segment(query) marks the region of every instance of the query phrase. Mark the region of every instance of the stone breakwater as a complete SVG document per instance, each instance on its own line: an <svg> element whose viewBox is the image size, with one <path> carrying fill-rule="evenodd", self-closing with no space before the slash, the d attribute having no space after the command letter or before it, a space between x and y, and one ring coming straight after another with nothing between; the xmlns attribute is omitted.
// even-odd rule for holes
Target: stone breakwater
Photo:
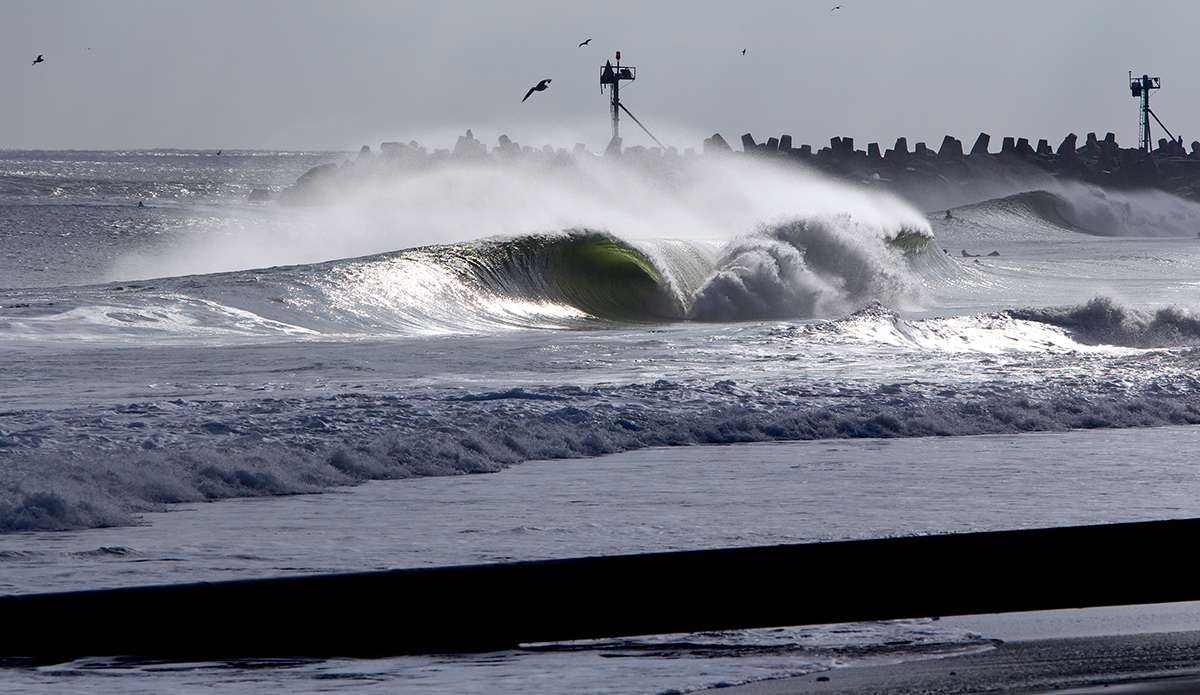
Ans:
<svg viewBox="0 0 1200 695"><path fill-rule="evenodd" d="M1102 139L1089 132L1081 145L1076 133L1069 133L1056 148L1047 139L1040 139L1035 147L1027 138L1003 137L998 153L991 151L991 137L986 133L979 134L969 152L965 151L962 141L947 134L936 151L919 141L910 150L906 138L898 138L892 148L881 151L879 143L868 143L866 151L856 149L853 138L833 137L828 146L814 151L810 145L793 146L791 136L772 137L760 144L748 133L742 136L743 152L759 156L778 157L805 163L827 173L853 179L885 179L910 185L924 180L933 183L938 179L962 183L1006 169L1011 171L1036 170L1060 179L1081 181L1109 188L1155 188L1200 201L1200 142L1192 141L1190 154L1180 141L1160 139L1157 148L1147 153L1137 148L1122 148L1111 131ZM718 135L705 141L705 150L731 149Z"/></svg>
<svg viewBox="0 0 1200 695"><path fill-rule="evenodd" d="M510 163L521 162L550 167L571 167L581 158L603 157L668 172L684 167L690 159L714 157L752 157L816 170L838 178L887 190L907 198L925 210L937 210L978 199L999 182L1027 188L1055 180L1084 182L1111 189L1157 189L1200 202L1200 142L1192 142L1190 153L1180 141L1162 139L1152 152L1119 146L1112 132L1101 139L1089 132L1081 145L1077 134L1068 134L1056 148L1043 138L1034 145L1026 138L1003 137L998 151L993 151L991 137L981 132L968 152L959 139L946 135L936 150L919 141L911 149L903 136L888 150L873 142L858 150L852 137L833 137L827 147L794 146L792 137L786 134L759 142L750 132L741 137L742 151L734 150L719 133L704 140L702 150L635 146L623 148L618 138L599 155L578 142L573 149L523 146L502 135L491 149L468 131L458 139L453 149L428 149L417 143L384 142L376 153L364 144L355 159L321 165L308 171L278 197L285 204L319 203L366 180L464 162ZM257 200L266 197L263 191L254 191Z"/></svg>

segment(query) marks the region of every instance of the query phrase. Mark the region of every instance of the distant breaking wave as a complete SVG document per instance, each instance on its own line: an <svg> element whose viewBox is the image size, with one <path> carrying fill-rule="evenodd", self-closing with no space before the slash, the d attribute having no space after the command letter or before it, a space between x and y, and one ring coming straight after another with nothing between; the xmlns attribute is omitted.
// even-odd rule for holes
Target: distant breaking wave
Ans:
<svg viewBox="0 0 1200 695"><path fill-rule="evenodd" d="M1019 226L1026 229L1051 228L1062 231L1113 237L1194 237L1200 234L1200 205L1160 191L1113 191L1076 183L1058 185L1055 191L1039 190L1028 191L957 208L953 214L986 224L990 223L1006 228Z"/></svg>

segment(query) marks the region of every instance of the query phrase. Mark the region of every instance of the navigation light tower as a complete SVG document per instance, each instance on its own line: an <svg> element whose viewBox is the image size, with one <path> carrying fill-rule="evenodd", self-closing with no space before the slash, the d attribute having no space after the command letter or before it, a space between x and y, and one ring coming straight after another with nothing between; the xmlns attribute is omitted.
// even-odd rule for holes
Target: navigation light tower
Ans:
<svg viewBox="0 0 1200 695"><path fill-rule="evenodd" d="M1150 120L1151 116L1163 129L1172 140L1174 139L1169 130L1162 123L1149 107L1149 101L1150 91L1160 89L1160 78L1144 75L1139 78L1133 78L1130 71L1130 85L1132 96L1141 99L1140 120L1139 126L1140 132L1140 147L1145 152L1151 152L1151 141Z"/></svg>
<svg viewBox="0 0 1200 695"><path fill-rule="evenodd" d="M618 50L615 55L616 66L612 65L611 61L606 61L606 65L602 67L600 82L602 93L606 85L611 86L611 101L612 135L614 139L619 138L619 112L622 107L619 96L620 80L632 81L636 79L636 68L630 67L621 67L620 62L621 56Z"/></svg>
<svg viewBox="0 0 1200 695"><path fill-rule="evenodd" d="M606 151L614 149L619 153L620 148L619 125L619 114L622 110L665 151L667 149L620 101L619 94L621 80L632 81L636 79L636 68L630 67L624 67L620 65L621 54L618 50L615 55L616 65L609 61L601 68L600 86L602 94L606 85L611 86L612 139Z"/></svg>

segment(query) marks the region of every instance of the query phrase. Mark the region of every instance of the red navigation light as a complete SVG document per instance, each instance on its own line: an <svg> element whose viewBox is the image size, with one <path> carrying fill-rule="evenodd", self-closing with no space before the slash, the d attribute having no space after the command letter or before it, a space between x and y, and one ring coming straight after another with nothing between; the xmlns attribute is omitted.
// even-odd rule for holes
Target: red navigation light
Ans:
<svg viewBox="0 0 1200 695"><path fill-rule="evenodd" d="M619 51L617 51L616 54L616 60L620 61L621 56Z"/></svg>

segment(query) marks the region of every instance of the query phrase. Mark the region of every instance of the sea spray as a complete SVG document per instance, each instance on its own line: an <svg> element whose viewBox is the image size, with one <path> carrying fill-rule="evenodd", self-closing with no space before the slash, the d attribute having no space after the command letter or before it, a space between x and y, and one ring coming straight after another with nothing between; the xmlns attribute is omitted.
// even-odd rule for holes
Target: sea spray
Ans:
<svg viewBox="0 0 1200 695"><path fill-rule="evenodd" d="M694 294L688 316L695 319L724 321L835 316L872 301L896 307L916 305L922 295L918 277L906 267L905 252L895 242L903 237L915 253L924 252L932 237L906 229L872 227L846 214L792 221L767 228L730 244L718 265L717 272Z"/></svg>
<svg viewBox="0 0 1200 695"><path fill-rule="evenodd" d="M419 171L402 171L349 177L331 192L325 204L277 210L288 225L261 224L252 220L235 232L226 228L215 234L198 228L195 235L151 256L128 255L118 264L124 280L320 262L425 246L452 244L495 236L516 237L576 228L605 231L623 240L666 239L726 241L772 221L848 213L867 224L928 229L921 213L895 196L821 176L806 169L741 158L677 158L668 166L648 167L629 162L587 155L564 160L452 162Z"/></svg>
<svg viewBox="0 0 1200 695"><path fill-rule="evenodd" d="M1200 234L1200 203L1185 199L1157 190L1106 190L1096 186L1075 182L1063 182L1049 189L1058 197L1057 212L1077 229L1091 234L1121 237L1195 237Z"/></svg>

